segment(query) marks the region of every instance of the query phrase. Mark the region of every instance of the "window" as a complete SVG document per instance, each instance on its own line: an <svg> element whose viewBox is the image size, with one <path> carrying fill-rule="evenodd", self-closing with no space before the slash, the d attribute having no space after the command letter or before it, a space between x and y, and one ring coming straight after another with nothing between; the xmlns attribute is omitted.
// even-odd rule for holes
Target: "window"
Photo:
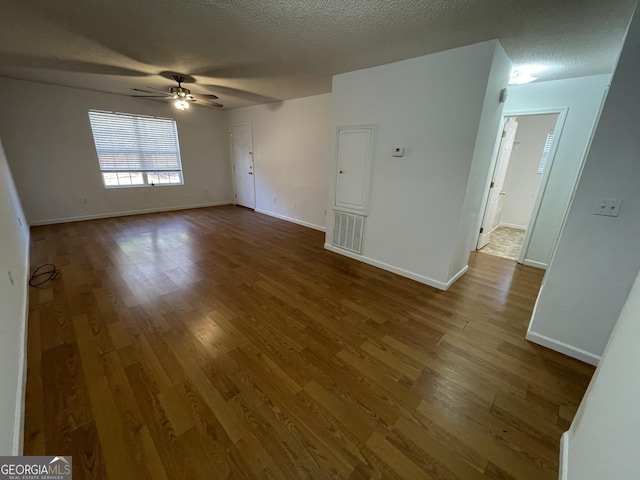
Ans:
<svg viewBox="0 0 640 480"><path fill-rule="evenodd" d="M549 157L554 136L554 130L549 130L546 140L538 169L538 174L543 174Z"/></svg>
<svg viewBox="0 0 640 480"><path fill-rule="evenodd" d="M183 184L182 170L176 125L173 119L151 117L101 111L89 110L89 116L104 186L108 188L119 187L130 187L150 185L170 185Z"/></svg>

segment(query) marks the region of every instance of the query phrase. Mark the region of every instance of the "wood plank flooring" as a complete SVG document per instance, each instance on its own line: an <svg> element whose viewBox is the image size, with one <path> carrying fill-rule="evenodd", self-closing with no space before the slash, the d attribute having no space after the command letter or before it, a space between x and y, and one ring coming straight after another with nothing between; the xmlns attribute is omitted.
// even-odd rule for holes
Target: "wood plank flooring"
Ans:
<svg viewBox="0 0 640 480"><path fill-rule="evenodd" d="M30 291L25 455L73 455L74 479L345 479L557 479L560 434L567 429L592 375L592 367L524 341L524 335L543 272L492 256L473 254L469 271L446 293L323 250L324 234L237 207L229 206L37 227L32 229L32 264L55 263L62 273L58 279Z"/></svg>

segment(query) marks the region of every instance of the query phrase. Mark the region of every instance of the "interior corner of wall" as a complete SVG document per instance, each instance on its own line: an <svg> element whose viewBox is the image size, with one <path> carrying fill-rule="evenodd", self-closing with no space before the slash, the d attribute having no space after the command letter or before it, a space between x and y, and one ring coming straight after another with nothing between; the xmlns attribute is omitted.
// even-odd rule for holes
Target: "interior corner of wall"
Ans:
<svg viewBox="0 0 640 480"><path fill-rule="evenodd" d="M507 59L510 65L512 65L512 61L511 59L506 52L503 45L502 44L499 39L496 39L496 43L494 53L495 51L495 54Z"/></svg>

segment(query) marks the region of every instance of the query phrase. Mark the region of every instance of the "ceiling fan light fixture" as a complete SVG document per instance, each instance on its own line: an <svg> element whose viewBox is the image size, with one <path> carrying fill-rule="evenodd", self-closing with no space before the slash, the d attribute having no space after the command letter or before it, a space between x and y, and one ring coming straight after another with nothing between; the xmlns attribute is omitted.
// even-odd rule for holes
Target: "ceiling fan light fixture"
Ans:
<svg viewBox="0 0 640 480"><path fill-rule="evenodd" d="M174 103L175 107L179 109L180 110L185 110L189 108L189 102L184 99L177 99Z"/></svg>
<svg viewBox="0 0 640 480"><path fill-rule="evenodd" d="M176 86L170 87L168 93L165 93L164 99L170 101L178 109L182 111L189 109L189 104L198 101L195 95L191 94L191 90L187 88L182 87L181 82L185 79L177 75L172 78L179 84ZM211 99L218 99L217 95L209 94L203 94L202 101L198 104L212 108L222 108L223 105L212 101ZM145 98L162 98L158 95L149 95L143 96L137 95L133 95L134 97ZM151 90L159 92L164 92L160 90L153 87L147 87ZM145 93L153 93L137 89L133 89L137 91L142 91Z"/></svg>
<svg viewBox="0 0 640 480"><path fill-rule="evenodd" d="M509 85L517 85L529 83L534 81L538 79L539 77L532 75L539 73L548 69L548 66L540 64L530 64L528 65L520 65L512 69L509 81Z"/></svg>

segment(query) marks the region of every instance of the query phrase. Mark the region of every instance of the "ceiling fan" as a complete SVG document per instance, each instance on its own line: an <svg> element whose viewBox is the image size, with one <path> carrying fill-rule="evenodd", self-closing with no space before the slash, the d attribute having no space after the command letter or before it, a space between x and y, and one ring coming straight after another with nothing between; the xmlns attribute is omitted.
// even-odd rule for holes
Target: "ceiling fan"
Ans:
<svg viewBox="0 0 640 480"><path fill-rule="evenodd" d="M184 88L181 84L185 81L185 77L181 75L172 75L173 80L177 82L177 86L170 87L168 92L151 87L146 90L134 88L134 91L146 93L152 93L147 90L151 90L164 93L164 95L133 95L133 97L140 98L162 98L173 101L175 107L181 110L189 109L189 104L198 101L200 105L213 108L222 108L223 105L214 101L219 98L213 94L192 94L190 89Z"/></svg>

